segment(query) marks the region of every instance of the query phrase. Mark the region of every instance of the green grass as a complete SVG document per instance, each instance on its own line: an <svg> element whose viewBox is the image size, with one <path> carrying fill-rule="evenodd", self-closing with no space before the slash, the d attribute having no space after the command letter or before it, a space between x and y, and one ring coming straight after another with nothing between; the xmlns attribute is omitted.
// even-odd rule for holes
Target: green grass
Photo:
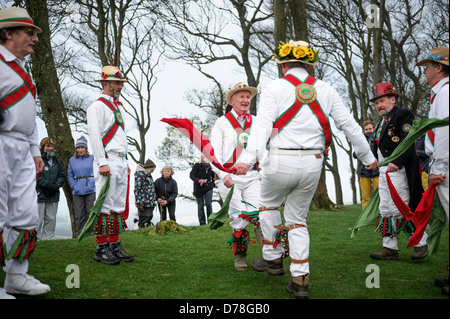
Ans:
<svg viewBox="0 0 450 319"><path fill-rule="evenodd" d="M226 241L232 235L228 223L217 230L210 230L208 226L184 227L185 231L158 235L150 228L124 232L120 238L126 252L134 256L136 261L113 266L105 265L94 261L95 243L92 236L79 243L74 239L39 242L31 258L29 273L50 286L52 291L38 297L44 299L292 299L292 295L286 292L286 286L289 281L289 258L284 260L285 275L279 277L257 272L251 269L244 271L234 271L234 257ZM403 233L399 239L400 261L376 261L369 258L370 253L379 249L381 245L381 236L370 226L361 228L356 238L350 238L350 233L360 211L360 205L352 205L341 211L310 211L308 218L308 228L311 238L310 261L310 280L309 293L310 299L448 299L434 283L435 277L448 277L449 254L448 223L445 228L438 253L417 262L410 259L413 249L406 249L407 241ZM366 288L366 279L369 275L365 268L370 264L378 265L380 273L380 288ZM73 272L66 272L66 267L72 264L79 266L80 288L67 288L66 279ZM248 265L253 257L261 257L259 245L251 243L248 253ZM249 225L250 236L254 239L253 225ZM0 283L4 281L4 272L0 272ZM23 296L17 298L33 298Z"/></svg>

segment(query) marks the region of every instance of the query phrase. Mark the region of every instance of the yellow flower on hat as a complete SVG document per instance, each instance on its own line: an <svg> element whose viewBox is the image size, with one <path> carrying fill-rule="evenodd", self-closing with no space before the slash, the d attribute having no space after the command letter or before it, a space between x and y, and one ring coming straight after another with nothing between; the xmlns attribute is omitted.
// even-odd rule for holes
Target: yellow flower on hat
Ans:
<svg viewBox="0 0 450 319"><path fill-rule="evenodd" d="M290 53L292 49L293 48L291 44L287 43L283 44L279 51L279 55L282 57L285 57L290 54Z"/></svg>
<svg viewBox="0 0 450 319"><path fill-rule="evenodd" d="M314 61L314 57L315 57L314 51L310 48L307 50L308 58L310 61Z"/></svg>
<svg viewBox="0 0 450 319"><path fill-rule="evenodd" d="M299 46L293 49L293 53L294 57L298 59L302 58L306 55L308 50L304 47L303 46Z"/></svg>

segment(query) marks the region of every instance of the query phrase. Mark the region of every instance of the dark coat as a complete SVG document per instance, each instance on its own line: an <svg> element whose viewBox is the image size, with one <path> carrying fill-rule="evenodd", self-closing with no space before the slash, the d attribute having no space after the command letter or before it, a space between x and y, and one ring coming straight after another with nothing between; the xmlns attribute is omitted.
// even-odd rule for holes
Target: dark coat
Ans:
<svg viewBox="0 0 450 319"><path fill-rule="evenodd" d="M378 160L377 150L379 149L384 158L388 158L405 137L408 135L413 123L414 115L409 111L395 106L387 116L386 120L381 130L380 134L376 143L372 143L372 152ZM420 168L420 164L413 144L400 156L391 162L400 168L405 167L408 183L410 195L410 201L409 206L411 211L415 211L424 191L422 185ZM383 121L383 118L375 129L376 133Z"/></svg>
<svg viewBox="0 0 450 319"><path fill-rule="evenodd" d="M373 170L369 170L365 168L365 166L362 162L358 160L358 164L357 173L359 177L369 178L373 178L379 176L379 169L377 168ZM376 134L370 134L366 135L365 133L365 135L368 140L369 146L372 147L370 144L375 143L374 136ZM357 157L355 152L353 152L353 157L357 159Z"/></svg>
<svg viewBox="0 0 450 319"><path fill-rule="evenodd" d="M53 164L51 166L46 152L42 152L41 155L44 163L44 167L37 179L36 188L38 196L38 202L55 202L59 201L60 193L59 189L64 183L66 178L64 169L61 162L54 155L52 159Z"/></svg>
<svg viewBox="0 0 450 319"><path fill-rule="evenodd" d="M214 185L214 173L212 170L211 165L206 166L202 163L195 163L190 173L190 177L193 181L193 195L196 197L201 197L207 192L213 189ZM197 182L201 179L207 181L202 186Z"/></svg>
<svg viewBox="0 0 450 319"><path fill-rule="evenodd" d="M155 187L157 198L162 198L167 201L169 205L176 202L175 201L175 200L178 194L178 190L176 181L171 176L167 179L162 176L161 177L155 180Z"/></svg>

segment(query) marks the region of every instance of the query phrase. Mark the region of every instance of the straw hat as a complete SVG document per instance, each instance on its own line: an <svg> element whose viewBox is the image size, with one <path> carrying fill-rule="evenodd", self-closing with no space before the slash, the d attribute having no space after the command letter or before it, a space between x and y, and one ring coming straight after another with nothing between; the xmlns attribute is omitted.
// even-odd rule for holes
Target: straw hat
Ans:
<svg viewBox="0 0 450 319"><path fill-rule="evenodd" d="M244 82L240 82L236 84L227 92L226 97L227 102L230 106L232 104L231 101L231 97L236 93L240 91L249 91L251 94L252 99L258 92L257 88L248 86Z"/></svg>
<svg viewBox="0 0 450 319"><path fill-rule="evenodd" d="M118 81L127 82L127 79L124 78L121 72L118 67L108 65L110 66L105 66L102 68L101 79L95 80L96 82L107 81Z"/></svg>
<svg viewBox="0 0 450 319"><path fill-rule="evenodd" d="M274 52L273 59L279 64L289 62L300 62L311 65L315 66L319 59L317 54L317 50L313 49L308 42L302 41L295 41L291 40L287 43L280 42L279 46Z"/></svg>
<svg viewBox="0 0 450 319"><path fill-rule="evenodd" d="M399 95L395 92L392 84L388 83L379 83L373 86L373 98L369 100L372 102L377 99L384 96L395 96L397 99Z"/></svg>
<svg viewBox="0 0 450 319"><path fill-rule="evenodd" d="M36 32L41 33L42 31L39 27L35 26L33 21L26 9L21 8L17 7L11 7L0 10L0 29L15 27L23 26L24 27L30 27L35 28Z"/></svg>
<svg viewBox="0 0 450 319"><path fill-rule="evenodd" d="M420 66L425 64L427 62L434 62L449 66L449 48L443 47L437 47L432 49L427 57L416 64L416 66Z"/></svg>

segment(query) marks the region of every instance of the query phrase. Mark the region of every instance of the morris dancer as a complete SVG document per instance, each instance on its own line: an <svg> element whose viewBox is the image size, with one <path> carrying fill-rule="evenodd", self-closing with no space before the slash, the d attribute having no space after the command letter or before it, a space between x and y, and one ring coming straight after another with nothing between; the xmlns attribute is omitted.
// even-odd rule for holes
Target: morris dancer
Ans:
<svg viewBox="0 0 450 319"><path fill-rule="evenodd" d="M217 159L225 168L232 169L246 145L253 126L254 118L249 112L251 100L257 93L257 89L240 82L231 88L227 93L227 103L232 106L231 110L217 120L211 132L211 142ZM246 270L248 267L246 261L246 256L247 246L249 242L249 236L246 228L250 222L238 217L242 212L251 211L255 211L259 201L260 189L260 176L257 169L249 168L246 176L233 176L213 166L213 169L219 178L216 184L221 197L224 201L229 192L232 185L234 185L234 189L229 208L229 216L233 218L230 224L233 230L232 238L228 241L233 245L233 251L235 255L235 270Z"/></svg>
<svg viewBox="0 0 450 319"><path fill-rule="evenodd" d="M386 173L388 173L396 190L406 204L409 204L411 211L415 211L424 191L422 186L419 161L415 151L415 146L411 145L407 151L387 165L379 168L380 175L378 188L380 199L379 209L380 213L380 219L377 226L383 238L382 248L377 252L371 254L370 258L385 260L399 260L398 251L397 236L402 229L409 238L414 233L415 227L413 223L407 222L394 203L388 187ZM413 120L413 114L409 111L396 106L398 95L390 83L379 83L374 86L374 96L371 100L375 105L381 119L375 130L375 143L372 143L372 151L380 163L385 161L410 132ZM421 259L427 256L427 236L425 232L420 242L415 247L411 259Z"/></svg>
<svg viewBox="0 0 450 319"><path fill-rule="evenodd" d="M307 70L310 65L314 66L318 58L316 50L312 49L306 41L292 41L281 44L275 51L274 60L282 66L284 77L270 82L262 92L257 116L258 124L250 138L245 152L240 158L241 163L235 165L238 174L244 174L250 166L258 160L258 145L265 145L270 142L269 156L261 162L261 192L259 220L265 241L263 249L263 258L252 259L252 268L258 271L265 271L273 275L283 275L283 245L276 244L276 239L280 234L281 217L278 209L285 201L284 216L288 228L289 254L291 261L290 270L292 278L286 289L297 298L308 298L309 252L309 237L306 221L308 210L319 181L323 163L322 154L332 140L328 116L333 118L338 129L342 129L354 147L357 157L370 169L376 168L377 163L359 126L349 112L334 89L328 84L309 75Z"/></svg>
<svg viewBox="0 0 450 319"><path fill-rule="evenodd" d="M125 230L126 224L121 213L125 211L129 169L127 161L127 139L121 113L122 103L118 100L123 87L123 83L127 81L122 75L119 69L114 66L105 66L102 70L101 79L95 81L102 83L103 91L99 98L87 109L87 118L89 135L94 157L94 173L97 198L105 183L108 175L110 178L110 185L101 209L95 231L97 245L94 260L107 264L117 264L121 261L131 262L135 259L125 253L119 240L119 234Z"/></svg>
<svg viewBox="0 0 450 319"><path fill-rule="evenodd" d="M428 117L442 119L449 117L449 48L442 47L438 47L432 49L427 57L417 63L417 66L425 66L423 73L426 78L425 82L431 87L431 91L430 100L431 104ZM432 157L432 164L429 173L429 177L430 183L435 182L439 183L436 189L441 203L445 210L448 220L449 216L449 151L448 147L449 143L449 126L436 128L428 132L425 142L426 153ZM448 278L437 278L435 281L436 285L442 287L442 293L449 296L449 279Z"/></svg>
<svg viewBox="0 0 450 319"><path fill-rule="evenodd" d="M40 282L28 274L28 260L35 246L36 240L36 229L39 223L36 187L36 173L40 173L44 166L39 147L36 123L36 89L28 70L26 56L34 52L34 46L38 41L37 34L43 31L34 24L26 9L11 7L0 10L0 118L0 184L0 266L5 262L4 270L6 274L4 289L0 287L0 299L15 299L10 294L19 294L38 295L50 291L50 287ZM7 254L3 255L2 234L5 227L10 228L8 237L5 241Z"/></svg>

